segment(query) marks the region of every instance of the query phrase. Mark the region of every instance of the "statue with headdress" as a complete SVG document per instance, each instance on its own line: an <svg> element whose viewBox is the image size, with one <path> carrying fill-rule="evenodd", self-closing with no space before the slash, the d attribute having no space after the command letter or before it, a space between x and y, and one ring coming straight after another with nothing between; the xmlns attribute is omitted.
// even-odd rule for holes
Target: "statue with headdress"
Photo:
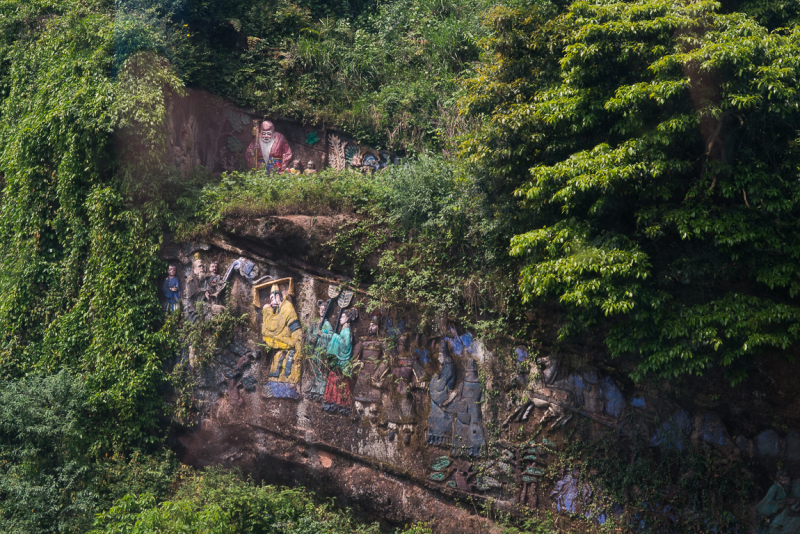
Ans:
<svg viewBox="0 0 800 534"><path fill-rule="evenodd" d="M302 328L294 307L291 301L284 298L279 287L280 280L275 280L263 285L270 285L269 302L262 307L262 338L272 354L272 359L269 366L265 397L300 399L299 386L301 374L302 346ZM257 307L259 305L258 294L259 285L255 285L254 289ZM290 285L289 296L293 294L293 285L291 279L288 279Z"/></svg>
<svg viewBox="0 0 800 534"><path fill-rule="evenodd" d="M358 313L356 309L345 309L340 315L340 321L341 331L333 334L327 349L327 353L330 369L323 398L323 409L329 412L350 415L353 404L353 377L357 374L358 368L353 361L353 338L350 324L358 318Z"/></svg>

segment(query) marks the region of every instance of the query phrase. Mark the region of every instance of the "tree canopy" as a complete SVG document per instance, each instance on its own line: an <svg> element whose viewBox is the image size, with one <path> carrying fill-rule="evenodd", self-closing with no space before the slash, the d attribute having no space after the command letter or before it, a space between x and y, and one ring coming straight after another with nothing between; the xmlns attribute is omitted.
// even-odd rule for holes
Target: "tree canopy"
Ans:
<svg viewBox="0 0 800 534"><path fill-rule="evenodd" d="M800 190L798 131L800 124L800 31L797 27L769 29L743 12L724 12L718 2L629 1L577 1L565 6L547 3L495 8L485 18L497 34L484 42L486 61L468 82L463 111L483 118L483 126L465 140L463 151L481 170L483 187L494 195L499 214L510 211L511 254L522 261L520 284L524 301L555 297L570 314L561 336L594 326L602 327L611 355L634 355L639 361L636 377L653 371L669 377L723 365L734 383L745 375L748 357L771 347L786 349L800 337L800 311L796 298L800 289L798 225Z"/></svg>

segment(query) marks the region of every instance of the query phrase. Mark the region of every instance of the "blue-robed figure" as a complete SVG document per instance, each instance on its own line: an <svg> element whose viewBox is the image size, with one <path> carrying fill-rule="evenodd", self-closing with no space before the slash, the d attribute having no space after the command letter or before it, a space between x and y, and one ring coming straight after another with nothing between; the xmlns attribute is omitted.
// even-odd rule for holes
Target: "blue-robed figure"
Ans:
<svg viewBox="0 0 800 534"><path fill-rule="evenodd" d="M177 267L171 264L168 268L168 276L162 284L162 291L166 299L165 306L165 311L169 313L175 312L179 309L181 298L181 287L179 278L177 276Z"/></svg>

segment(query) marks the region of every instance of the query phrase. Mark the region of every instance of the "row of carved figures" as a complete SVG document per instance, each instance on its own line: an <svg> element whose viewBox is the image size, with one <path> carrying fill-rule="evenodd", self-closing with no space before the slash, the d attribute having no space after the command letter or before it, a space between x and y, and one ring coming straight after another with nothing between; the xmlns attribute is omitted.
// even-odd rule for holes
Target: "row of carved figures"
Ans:
<svg viewBox="0 0 800 534"><path fill-rule="evenodd" d="M356 413L400 431L407 443L424 410L415 399L415 392L429 392L430 408L425 441L434 446L453 446L454 452L477 455L486 442L481 413L482 389L478 374L478 364L469 351L473 338L468 334L459 337L454 328L445 336L423 341L423 337L407 332L398 335L396 347L390 348L389 340L381 335L382 317L380 312L370 313L368 334L357 342L354 338L352 325L359 317L358 309L349 307L352 292L345 291L346 303L342 299L318 300L319 318L305 328L305 335L293 302L293 281L289 278L278 280L267 277L258 278L258 267L248 260L240 258L231 263L224 276L219 274L219 265L212 261L207 274L204 262L197 257L192 264L192 271L184 283L177 277L177 266L171 264L162 286L166 311L173 312L183 307L185 318L191 322L208 319L223 310L222 294L232 273L236 270L254 289L254 304L261 314L261 337L267 350L268 367L263 397L298 400L302 398L321 403L327 413L349 415ZM261 288L269 289L269 301L262 306L258 293ZM301 395L303 360L309 372L304 390ZM438 366L427 357L429 345L438 356ZM332 312L338 304L338 318L331 324ZM280 288L281 282L288 282L289 290L284 294Z"/></svg>

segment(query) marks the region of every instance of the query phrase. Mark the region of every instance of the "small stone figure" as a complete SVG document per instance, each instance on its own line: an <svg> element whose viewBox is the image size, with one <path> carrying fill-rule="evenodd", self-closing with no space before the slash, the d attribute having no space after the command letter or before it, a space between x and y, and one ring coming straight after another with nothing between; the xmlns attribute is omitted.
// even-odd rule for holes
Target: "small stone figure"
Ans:
<svg viewBox="0 0 800 534"><path fill-rule="evenodd" d="M313 174L317 172L316 166L313 160L310 160L306 165L306 170L305 168L304 174Z"/></svg>
<svg viewBox="0 0 800 534"><path fill-rule="evenodd" d="M187 280L184 307L186 317L189 322L193 323L206 318L207 306L209 298L207 278L203 261L199 258L194 260L192 273Z"/></svg>
<svg viewBox="0 0 800 534"><path fill-rule="evenodd" d="M168 265L168 276L162 284L162 291L166 299L165 306L165 312L172 313L179 309L181 297L181 286L179 278L177 276L177 266L173 265Z"/></svg>
<svg viewBox="0 0 800 534"><path fill-rule="evenodd" d="M356 371L352 364L353 356L352 334L350 325L357 317L357 309L347 309L340 316L341 332L333 334L327 350L329 361L330 370L323 399L323 409L329 412L347 415L351 413L353 403L352 386L352 378Z"/></svg>
<svg viewBox="0 0 800 534"><path fill-rule="evenodd" d="M219 303L219 298L225 287L224 277L219 274L219 269L218 262L214 261L209 266L209 273L207 277L207 282L208 290L206 294L206 299L209 303L211 314L216 315L224 311L225 307Z"/></svg>
<svg viewBox="0 0 800 534"><path fill-rule="evenodd" d="M292 165L288 172L293 175L298 175L303 174L302 164L299 159L295 159L292 163Z"/></svg>
<svg viewBox="0 0 800 534"><path fill-rule="evenodd" d="M329 371L326 363L327 355L327 349L334 334L334 330L329 321L325 318L325 313L327 306L325 300L318 300L317 302L320 318L322 325L316 322L310 327L308 334L308 345L310 345L311 353L308 359L311 370L311 380L305 392L306 398L315 402L321 402L325 391Z"/></svg>
<svg viewBox="0 0 800 534"><path fill-rule="evenodd" d="M370 316L370 321L367 338L360 341L354 351L354 361L360 361L361 366L355 388L355 401L365 404L377 403L381 402L381 385L379 381L380 377L385 374L389 367L386 357L385 342L379 338L379 334L381 315L379 311Z"/></svg>
<svg viewBox="0 0 800 534"><path fill-rule="evenodd" d="M258 125L257 135L250 144L246 152L245 157L249 168L265 169L269 172L280 172L288 168L292 159L292 151L285 136L275 131L274 125L269 121L263 121Z"/></svg>
<svg viewBox="0 0 800 534"><path fill-rule="evenodd" d="M297 314L293 305L289 300L284 299L277 284L273 284L270 293L270 302L263 307L262 314L262 336L266 345L274 351L268 375L268 381L265 392L266 397L300 399L298 384L301 376L301 360L302 330Z"/></svg>

